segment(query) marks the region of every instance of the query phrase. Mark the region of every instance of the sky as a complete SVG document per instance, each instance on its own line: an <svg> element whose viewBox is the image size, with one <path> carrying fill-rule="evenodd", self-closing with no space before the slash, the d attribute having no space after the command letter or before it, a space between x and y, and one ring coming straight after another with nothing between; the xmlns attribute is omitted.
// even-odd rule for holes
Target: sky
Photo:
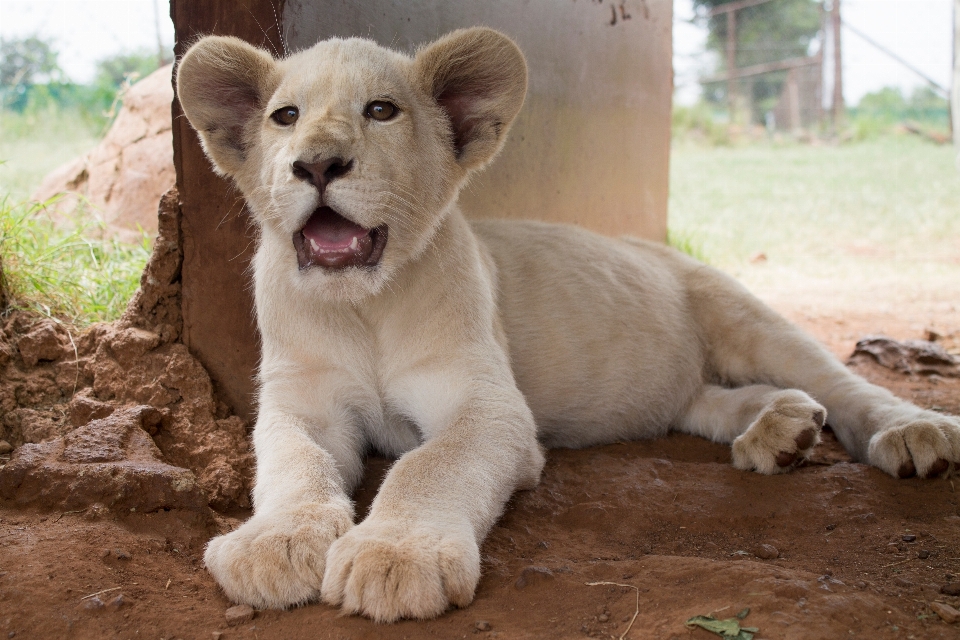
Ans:
<svg viewBox="0 0 960 640"><path fill-rule="evenodd" d="M846 22L896 54L948 89L951 84L953 35L952 0L841 0L841 17ZM908 94L916 87L927 84L924 80L870 45L847 29L843 29L841 46L843 65L845 103L853 106L866 94L887 86L898 86ZM691 0L674 0L674 65L676 73L677 102L683 104L695 102L700 93L696 82L697 76L711 69L711 57L703 54L706 37L706 30L690 23L693 13Z"/></svg>
<svg viewBox="0 0 960 640"><path fill-rule="evenodd" d="M0 0L0 38L15 38L35 34L54 39L60 52L60 64L70 78L78 82L87 82L94 76L96 60L118 53L142 49L156 52L158 35L166 48L172 47L174 37L167 0ZM842 0L842 15L846 21L896 53L946 87L950 86L952 71L952 0ZM864 94L888 86L898 86L908 93L925 82L845 29L843 36L844 91L847 104L856 104ZM710 57L703 54L706 30L689 23L692 12L691 0L675 0L674 39L674 63L678 88L677 101L686 105L696 100L700 92L695 80L699 74L710 70Z"/></svg>

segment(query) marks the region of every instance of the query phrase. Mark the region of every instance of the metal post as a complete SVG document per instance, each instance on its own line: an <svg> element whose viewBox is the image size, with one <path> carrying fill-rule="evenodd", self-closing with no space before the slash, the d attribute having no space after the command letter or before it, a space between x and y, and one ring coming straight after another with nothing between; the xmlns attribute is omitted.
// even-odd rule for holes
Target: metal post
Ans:
<svg viewBox="0 0 960 640"><path fill-rule="evenodd" d="M841 35L841 29L840 0L832 0L831 17L834 45L834 75L833 98L832 108L833 110L833 123L835 131L839 131L844 115L843 83L842 74Z"/></svg>
<svg viewBox="0 0 960 640"><path fill-rule="evenodd" d="M727 12L727 43L726 47L727 61L727 88L729 107L729 114L731 125L734 121L736 108L736 79L734 74L736 67L736 11L732 10Z"/></svg>

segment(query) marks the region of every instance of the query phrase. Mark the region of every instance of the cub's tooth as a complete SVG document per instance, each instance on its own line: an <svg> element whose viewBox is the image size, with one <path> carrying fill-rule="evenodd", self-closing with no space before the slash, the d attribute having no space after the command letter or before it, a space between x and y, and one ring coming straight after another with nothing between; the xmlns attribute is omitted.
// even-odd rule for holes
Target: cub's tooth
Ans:
<svg viewBox="0 0 960 640"><path fill-rule="evenodd" d="M358 238L359 237L355 236L352 239L351 243L348 248L352 251L354 251L358 250Z"/></svg>
<svg viewBox="0 0 960 640"><path fill-rule="evenodd" d="M318 244L315 240L311 238L310 240L310 244L311 248L314 252L319 252L320 248Z"/></svg>

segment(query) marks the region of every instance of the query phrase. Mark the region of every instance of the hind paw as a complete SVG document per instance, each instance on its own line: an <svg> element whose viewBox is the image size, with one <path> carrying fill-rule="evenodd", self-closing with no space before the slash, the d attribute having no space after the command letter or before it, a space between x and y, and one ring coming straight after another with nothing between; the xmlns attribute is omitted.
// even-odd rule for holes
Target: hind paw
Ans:
<svg viewBox="0 0 960 640"><path fill-rule="evenodd" d="M912 417L898 419L894 425L877 433L871 438L868 449L868 461L873 465L896 477L905 478L916 476L931 478L940 476L960 464L960 419L928 411L921 411Z"/></svg>
<svg viewBox="0 0 960 640"><path fill-rule="evenodd" d="M784 396L778 398L769 405L741 436L735 439L732 446L733 464L738 469L755 471L765 474L783 473L790 470L798 463L808 457L813 448L820 440L820 432L826 420L826 409L802 392L786 392Z"/></svg>

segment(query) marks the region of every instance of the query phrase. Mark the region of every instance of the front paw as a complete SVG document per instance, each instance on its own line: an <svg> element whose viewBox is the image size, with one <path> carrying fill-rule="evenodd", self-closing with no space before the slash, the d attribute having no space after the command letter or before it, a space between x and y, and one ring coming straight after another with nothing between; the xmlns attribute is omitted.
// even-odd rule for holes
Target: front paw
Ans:
<svg viewBox="0 0 960 640"><path fill-rule="evenodd" d="M790 470L797 463L807 458L816 444L820 442L820 431L825 422L826 409L801 391L787 390L764 410L745 432L735 439L732 446L733 465L738 469L754 471L765 474L783 473Z"/></svg>
<svg viewBox="0 0 960 640"><path fill-rule="evenodd" d="M871 438L868 449L868 462L896 477L907 478L917 475L929 478L943 475L953 465L960 464L960 419L930 411L920 411L913 415L893 420L893 426L880 431Z"/></svg>
<svg viewBox="0 0 960 640"><path fill-rule="evenodd" d="M479 550L471 528L442 527L422 524L368 519L332 545L328 554L326 571L323 579L322 598L329 604L342 607L346 612L368 616L378 622L392 622L401 618L429 619L440 615L451 604L462 608L471 602L480 576L480 561Z"/></svg>
<svg viewBox="0 0 960 640"><path fill-rule="evenodd" d="M310 503L254 516L235 531L213 539L208 543L204 556L205 565L232 602L248 604L257 608L282 608L315 599L319 595L327 552L333 542L352 527L353 514L349 503Z"/></svg>

